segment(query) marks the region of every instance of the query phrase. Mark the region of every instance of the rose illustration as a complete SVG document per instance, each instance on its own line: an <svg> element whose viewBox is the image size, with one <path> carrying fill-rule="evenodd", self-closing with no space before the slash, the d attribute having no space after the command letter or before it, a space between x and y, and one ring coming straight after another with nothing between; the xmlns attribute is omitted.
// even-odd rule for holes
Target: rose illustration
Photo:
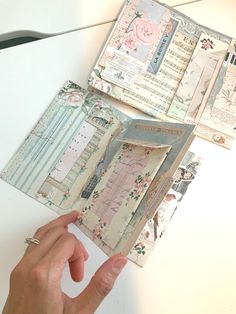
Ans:
<svg viewBox="0 0 236 314"><path fill-rule="evenodd" d="M157 39L159 36L159 29L157 25L153 22L149 20L145 19L137 19L134 23L133 29L134 35L138 40L144 44L149 45L153 44Z"/></svg>
<svg viewBox="0 0 236 314"><path fill-rule="evenodd" d="M205 39L205 38L201 40L202 45L201 48L205 50L212 49L214 48L214 44L213 41L208 38L209 39Z"/></svg>
<svg viewBox="0 0 236 314"><path fill-rule="evenodd" d="M136 49L137 39L132 32L131 34L129 34L122 39L122 46L128 51L130 51Z"/></svg>
<svg viewBox="0 0 236 314"><path fill-rule="evenodd" d="M72 91L74 92L70 92L66 93L65 98L66 96L66 101L67 105L74 107L77 107L83 104L84 102L84 94L76 91Z"/></svg>
<svg viewBox="0 0 236 314"><path fill-rule="evenodd" d="M97 79L96 81L95 79L94 86L94 87L104 92L105 92L109 93L111 89L111 84L110 84L105 81L101 79Z"/></svg>

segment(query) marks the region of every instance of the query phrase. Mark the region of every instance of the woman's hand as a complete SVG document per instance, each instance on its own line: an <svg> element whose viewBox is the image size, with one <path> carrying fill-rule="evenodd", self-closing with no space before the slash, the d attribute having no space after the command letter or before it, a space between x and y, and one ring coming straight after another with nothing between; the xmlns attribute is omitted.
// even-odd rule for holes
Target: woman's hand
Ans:
<svg viewBox="0 0 236 314"><path fill-rule="evenodd" d="M94 312L105 297L111 290L119 274L127 262L127 258L121 254L116 255L108 259L97 271L86 288L75 298L70 298L61 291L61 276L67 261L69 264L70 271L72 279L78 282L82 280L84 275L84 263L88 258L88 254L81 242L73 235L67 231L67 225L75 221L77 217L77 212L71 212L71 213L60 217L42 227L35 233L34 237L40 241L38 245L30 243L23 257L11 274L10 281L10 291L2 314L56 314L69 313L90 314Z"/></svg>

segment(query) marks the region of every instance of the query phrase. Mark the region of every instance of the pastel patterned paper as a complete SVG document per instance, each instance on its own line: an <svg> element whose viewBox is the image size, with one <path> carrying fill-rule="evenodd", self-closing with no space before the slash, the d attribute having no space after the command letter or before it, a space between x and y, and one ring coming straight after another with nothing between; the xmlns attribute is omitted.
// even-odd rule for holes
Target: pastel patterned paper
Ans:
<svg viewBox="0 0 236 314"><path fill-rule="evenodd" d="M197 91L199 85L203 81L208 85L210 81L210 78L213 74L219 60L223 58L228 48L228 44L225 43L209 36L203 32L198 41L198 43L194 51L189 64L181 81L177 90L174 98L171 104L167 114L171 117L175 118L181 121L184 121L187 112L190 106L193 99L194 95ZM208 67L213 68L210 71L205 69ZM207 88L206 85L205 92Z"/></svg>
<svg viewBox="0 0 236 314"><path fill-rule="evenodd" d="M55 205L59 206L63 209L70 209L79 198L81 193L83 198L86 193L84 190L84 184L90 180L91 174L96 171L97 165L99 163L106 153L107 147L115 134L119 134L121 131L121 123L117 118L109 107L99 99L94 99L94 106L88 114L82 126L86 126L85 132L87 138L89 135L89 131L96 130L85 148L76 161L63 182L67 187L67 189L58 186L58 183L51 180L53 179L50 173L45 183L46 189L49 181L51 185L50 194L50 201ZM38 193L41 193L45 190L45 186L43 185ZM65 199L64 195L66 191L68 193ZM62 156L66 156L64 152Z"/></svg>
<svg viewBox="0 0 236 314"><path fill-rule="evenodd" d="M99 236L109 247L114 248L121 237L126 227L153 179L157 171L160 167L166 156L170 148L155 148L125 143L114 157L90 198L80 213L84 212L83 224L91 230L96 230L96 226L100 224L104 225L102 232Z"/></svg>
<svg viewBox="0 0 236 314"><path fill-rule="evenodd" d="M91 230L84 225L83 222L87 210L92 208L84 208L80 214L77 224L81 230L95 242L105 253L109 255L121 252L128 254L138 237L147 221L155 214L157 208L163 199L172 184L172 177L175 170L193 139L190 135L193 130L193 126L189 125L167 123L146 121L141 119L142 120L133 120L131 125L127 129L122 138L126 142L140 144L148 146L148 142L151 143L151 147L155 147L159 143L164 143L159 146L165 148L172 146L161 167L157 172L148 189L135 212L133 212L132 217L115 249L112 249L99 238L102 237L103 231L106 227L102 221L101 221ZM82 206L78 203L74 208L80 211Z"/></svg>
<svg viewBox="0 0 236 314"><path fill-rule="evenodd" d="M223 63L218 76L213 87L206 106L200 118L200 124L198 130L197 130L202 137L212 140L216 144L224 146L228 148L231 146L233 141L236 137L236 82L236 63L234 62L235 58L235 48L236 40L232 40L232 42L226 55L227 59ZM207 134L202 133L207 129L208 130Z"/></svg>
<svg viewBox="0 0 236 314"><path fill-rule="evenodd" d="M203 71L201 76L200 81L195 91L192 99L188 108L185 118L185 122L194 123L198 123L198 116L201 111L205 106L206 105L206 101L212 88L213 83L219 71L221 64L222 66L223 58L218 60L216 67L214 61L206 65Z"/></svg>
<svg viewBox="0 0 236 314"><path fill-rule="evenodd" d="M155 249L158 249L158 240L162 237L172 218L178 208L184 197L187 192L189 186L195 179L199 171L204 159L194 152L190 149L186 154L180 164L176 172L173 177L174 182L164 198L162 202L158 208L155 216L147 222L140 235L134 245L129 254L129 259L136 263L137 265L141 266L145 266L146 262L147 262L149 257Z"/></svg>
<svg viewBox="0 0 236 314"><path fill-rule="evenodd" d="M193 126L182 124L173 124L142 119L133 119L114 107L111 98L102 97L81 88L69 80L62 87L39 121L1 173L1 178L60 214L74 210L78 210L78 219L76 223L82 231L91 239L109 256L119 252L128 253L137 239L144 225L156 209L156 205L164 196L170 184L170 177L177 165L180 157L187 148L192 137ZM114 194L114 199L119 207L113 212L107 210L109 206L102 207L104 199L109 197L110 192ZM118 183L118 177L123 174L128 177L124 185ZM122 151L124 143L129 147L128 152ZM130 162L136 158L136 163ZM94 212L92 209L94 203Z"/></svg>
<svg viewBox="0 0 236 314"><path fill-rule="evenodd" d="M104 69L101 73L101 77L107 81L127 89L132 88L132 84L138 77L140 73L140 70L147 70L150 61L155 50L168 27L170 22L170 14L169 10L161 6L157 3L153 1L149 2L144 0L132 1L127 5L124 15L120 19L119 27L114 31L112 43L107 47L103 58L100 60L99 65L104 65ZM127 66L123 65L123 59L127 59ZM128 14L129 18L129 21L126 20ZM134 68L136 64L135 70L130 70Z"/></svg>
<svg viewBox="0 0 236 314"><path fill-rule="evenodd" d="M225 76L224 81L222 88L217 96L214 106L211 107L208 105L203 113L200 123L204 124L209 127L233 137L236 137L235 126L236 128L236 71L236 67L232 65L229 65Z"/></svg>
<svg viewBox="0 0 236 314"><path fill-rule="evenodd" d="M144 266L146 263L152 252L154 251L155 247L155 223L153 219L150 219L146 224L135 244L128 255L129 259L135 263L140 266Z"/></svg>
<svg viewBox="0 0 236 314"><path fill-rule="evenodd" d="M155 0L130 0L125 3L120 15L90 76L89 83L95 88L122 102L140 110L160 120L171 122L181 121L198 124L200 119L199 113L201 113L205 105L213 83L212 78L216 76L221 64L223 55L232 39L227 36L199 24L183 14L168 6ZM202 124L196 134L214 142L210 128ZM187 80L186 70L192 62L193 58L196 66L195 75L190 75ZM181 90L180 84L185 74L187 83L192 77L192 82ZM224 146L229 148L232 144L232 136Z"/></svg>
<svg viewBox="0 0 236 314"><path fill-rule="evenodd" d="M66 82L40 120L9 163L3 173L3 177L6 177L9 182L33 197L37 198L44 203L51 206L55 206L58 211L68 209L70 209L77 197L82 186L77 186L88 177L90 172L103 155L109 142L115 134L120 132L121 121L114 114L112 110L98 97L82 89L77 85L71 82ZM77 156L71 155L71 147L84 126L86 131L81 132L86 143L79 147L82 149ZM56 167L62 163L61 172L55 172ZM63 158L68 155L68 159ZM88 169L91 164L92 169ZM62 172L63 176L58 175Z"/></svg>
<svg viewBox="0 0 236 314"><path fill-rule="evenodd" d="M87 92L84 90L77 88L77 85L71 82L67 82L56 96L45 113L30 134L25 140L15 155L9 163L4 173L10 183L31 196L36 197L38 191L59 158L61 153L61 148L69 142L78 128L79 128L90 108L89 104L84 104ZM70 124L70 128L65 127Z"/></svg>
<svg viewBox="0 0 236 314"><path fill-rule="evenodd" d="M96 128L92 125L85 121L86 122L83 122L79 129L77 134L72 138L72 141L69 146L60 159L53 170L50 175L50 177L60 182L64 180L66 176L69 172L82 153L89 142L92 138L96 131Z"/></svg>
<svg viewBox="0 0 236 314"><path fill-rule="evenodd" d="M170 20L171 15L169 9L162 6L155 1L137 0L131 0L126 6L119 19L119 24L114 30L109 46L128 54L132 57L142 62L147 65L149 64L151 56L163 34ZM106 51L103 57L99 62L99 65L105 66L111 55Z"/></svg>

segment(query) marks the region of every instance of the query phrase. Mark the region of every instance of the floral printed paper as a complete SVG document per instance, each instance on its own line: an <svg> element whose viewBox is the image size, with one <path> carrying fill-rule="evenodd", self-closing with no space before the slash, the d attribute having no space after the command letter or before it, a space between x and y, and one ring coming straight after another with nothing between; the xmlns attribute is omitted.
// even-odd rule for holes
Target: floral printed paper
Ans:
<svg viewBox="0 0 236 314"><path fill-rule="evenodd" d="M60 214L74 210L78 210L78 219L76 225L108 255L120 252L128 254L138 237L145 224L156 211L155 204L161 201L169 186L171 176L178 163L180 157L191 142L193 127L185 124L171 124L131 118L114 107L111 101L81 88L75 83L68 81L62 87L42 117L4 169L1 174L2 178L14 186ZM153 188L160 180L165 183L154 189Z"/></svg>
<svg viewBox="0 0 236 314"><path fill-rule="evenodd" d="M89 83L95 88L158 119L171 122L182 121L198 125L219 72L223 66L223 61L232 38L200 25L181 13L155 0L131 0L126 2L115 26L90 76ZM213 114L209 115L209 106L207 118L196 130L196 134L226 148L231 148L235 134L224 136L224 131L219 131L215 126ZM224 137L224 141L214 141L215 136ZM227 87L225 97L231 97Z"/></svg>
<svg viewBox="0 0 236 314"><path fill-rule="evenodd" d="M144 266L146 263L150 255L154 250L154 249L158 249L158 241L163 235L171 220L173 216L180 204L189 186L195 178L203 161L202 157L199 156L195 153L190 150L186 154L180 164L173 178L173 182L172 186L167 193L158 209L156 214L153 219L150 219L146 224L135 244L129 254L129 258L134 262L140 266Z"/></svg>

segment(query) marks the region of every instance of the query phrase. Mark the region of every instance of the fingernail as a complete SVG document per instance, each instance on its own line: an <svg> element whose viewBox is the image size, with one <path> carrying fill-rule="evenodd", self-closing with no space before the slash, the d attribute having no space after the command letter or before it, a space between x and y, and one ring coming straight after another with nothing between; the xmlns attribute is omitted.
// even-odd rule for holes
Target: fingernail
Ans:
<svg viewBox="0 0 236 314"><path fill-rule="evenodd" d="M112 268L114 272L114 273L119 274L126 264L127 262L127 257L125 256L119 256L113 263Z"/></svg>

